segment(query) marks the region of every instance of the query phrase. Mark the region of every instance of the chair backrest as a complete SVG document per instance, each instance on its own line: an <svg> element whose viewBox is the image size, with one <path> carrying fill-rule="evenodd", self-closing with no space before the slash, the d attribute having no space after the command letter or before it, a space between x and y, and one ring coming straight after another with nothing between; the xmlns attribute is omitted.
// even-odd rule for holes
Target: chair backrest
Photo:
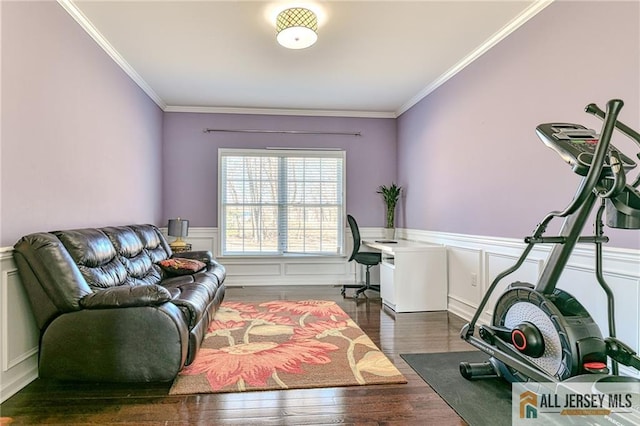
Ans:
<svg viewBox="0 0 640 426"><path fill-rule="evenodd" d="M349 224L353 238L353 248L352 253L349 259L349 261L353 260L355 256L358 252L361 244L361 239L357 223L353 216L347 214L347 220Z"/></svg>

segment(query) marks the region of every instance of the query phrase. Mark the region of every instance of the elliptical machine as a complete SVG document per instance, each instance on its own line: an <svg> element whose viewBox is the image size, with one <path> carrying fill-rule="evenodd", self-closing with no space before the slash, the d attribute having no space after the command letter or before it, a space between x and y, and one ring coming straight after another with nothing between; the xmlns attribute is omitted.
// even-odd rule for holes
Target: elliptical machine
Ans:
<svg viewBox="0 0 640 426"><path fill-rule="evenodd" d="M484 296L471 321L461 329L461 338L492 357L485 363L460 363L460 373L467 379L491 377L502 377L511 382L560 382L580 376L586 381L607 375L618 376L618 362L640 371L640 359L634 350L616 338L613 293L604 278L602 268L602 244L609 241L604 234L602 217L606 211L607 226L625 229L640 229L640 194L636 189L640 183L640 174L631 184L627 183L627 173L636 167L636 163L609 143L615 128L640 146L640 134L617 120L623 101L614 99L606 104L606 114L594 104L587 105L586 112L604 120L600 134L581 125L569 123L550 123L538 125L536 134L583 178L571 203L562 211L549 212L537 226L532 235L525 238L526 248L513 266L497 275ZM609 337L603 338L599 327L576 298L556 286L576 243L593 243L595 247L595 270L597 281L607 296ZM536 244L554 244L536 285L523 282L512 282L499 298L494 309L491 324L479 326L479 338L473 335L478 320L499 282L520 268ZM543 236L553 218L565 218L558 236ZM581 236L583 229L598 201L593 235ZM640 382L640 379L625 377L626 379Z"/></svg>

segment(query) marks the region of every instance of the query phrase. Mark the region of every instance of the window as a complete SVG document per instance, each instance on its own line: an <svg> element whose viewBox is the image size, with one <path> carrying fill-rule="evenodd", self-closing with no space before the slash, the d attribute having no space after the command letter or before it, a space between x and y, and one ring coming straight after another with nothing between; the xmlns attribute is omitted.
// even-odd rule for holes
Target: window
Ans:
<svg viewBox="0 0 640 426"><path fill-rule="evenodd" d="M219 149L219 231L222 255L321 255L342 254L344 245L344 175L345 153L341 151Z"/></svg>

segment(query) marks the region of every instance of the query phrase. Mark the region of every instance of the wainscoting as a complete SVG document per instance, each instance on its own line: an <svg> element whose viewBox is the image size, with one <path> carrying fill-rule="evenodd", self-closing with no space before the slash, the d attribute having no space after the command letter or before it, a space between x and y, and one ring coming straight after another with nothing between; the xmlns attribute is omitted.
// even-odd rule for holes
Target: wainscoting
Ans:
<svg viewBox="0 0 640 426"><path fill-rule="evenodd" d="M403 229L398 229L397 237L447 246L448 278L448 310L467 320L471 319L484 293L496 275L514 264L524 248L524 243L520 240ZM314 285L335 285L362 281L362 269L347 261L348 255L331 257L241 258L218 257L217 228L191 228L187 239L194 250L209 250L226 266L228 274L225 284L229 286ZM11 247L0 248L0 364L2 368L0 376L0 402L8 398L37 377L37 360L38 332L13 260ZM617 336L632 347L640 351L640 250L604 248L604 275L616 295ZM560 287L577 297L607 334L606 300L596 281L594 273L594 251L592 247L579 245L574 252L560 282ZM549 251L549 246L535 248L521 269L504 280L503 287L514 281L536 282ZM383 238L384 228L361 228L362 239ZM490 320L494 303L500 293L499 289L480 319L486 323ZM351 234L346 230L347 254L351 249ZM372 281L378 282L378 268L373 268ZM630 370L621 367L621 374L633 374ZM328 288L332 293L339 289Z"/></svg>
<svg viewBox="0 0 640 426"><path fill-rule="evenodd" d="M400 236L407 239L447 245L448 265L448 310L465 319L470 320L487 289L498 274L515 264L526 245L520 240L484 237L412 230L403 230ZM614 292L616 304L615 316L617 337L640 353L640 250L605 248L603 252L603 272L605 279ZM601 328L603 335L608 335L607 308L606 296L600 287L595 276L595 251L592 245L577 245L557 286L578 298ZM505 287L515 281L536 283L551 249L551 245L538 245L530 254L527 260L519 270L504 279L494 293L481 317L481 322L488 323L491 319L493 306ZM621 365L620 374L640 376Z"/></svg>
<svg viewBox="0 0 640 426"><path fill-rule="evenodd" d="M227 277L224 285L231 286L303 285L324 285L360 282L361 268L357 268L355 264L347 262L348 256L352 249L352 238L349 229L345 230L345 236L347 244L345 256L327 256L323 257L307 256L266 257L221 257L219 251L217 228L190 228L186 241L192 244L192 250L210 250L214 255L227 269ZM383 228L361 229L361 238L366 239L382 238L384 232Z"/></svg>
<svg viewBox="0 0 640 426"><path fill-rule="evenodd" d="M26 294L19 278L17 269L13 260L11 248L0 248L0 257L0 362L1 366L0 379L0 403L37 378L37 358L39 339L37 328Z"/></svg>

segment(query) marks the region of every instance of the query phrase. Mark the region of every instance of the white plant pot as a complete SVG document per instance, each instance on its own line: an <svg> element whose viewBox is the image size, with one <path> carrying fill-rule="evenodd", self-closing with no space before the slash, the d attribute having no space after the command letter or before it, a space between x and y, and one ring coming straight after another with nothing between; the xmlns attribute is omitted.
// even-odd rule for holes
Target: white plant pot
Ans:
<svg viewBox="0 0 640 426"><path fill-rule="evenodd" d="M395 228L384 228L384 238L388 240L393 240L395 237Z"/></svg>

